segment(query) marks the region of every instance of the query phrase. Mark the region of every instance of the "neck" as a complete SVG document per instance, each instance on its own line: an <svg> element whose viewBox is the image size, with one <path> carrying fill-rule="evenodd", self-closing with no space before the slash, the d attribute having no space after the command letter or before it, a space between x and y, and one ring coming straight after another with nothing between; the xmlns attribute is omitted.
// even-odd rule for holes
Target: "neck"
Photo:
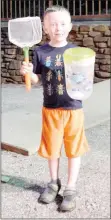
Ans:
<svg viewBox="0 0 111 220"><path fill-rule="evenodd" d="M67 41L65 40L66 41L58 42L50 41L49 44L50 45L53 47L62 47L67 45Z"/></svg>

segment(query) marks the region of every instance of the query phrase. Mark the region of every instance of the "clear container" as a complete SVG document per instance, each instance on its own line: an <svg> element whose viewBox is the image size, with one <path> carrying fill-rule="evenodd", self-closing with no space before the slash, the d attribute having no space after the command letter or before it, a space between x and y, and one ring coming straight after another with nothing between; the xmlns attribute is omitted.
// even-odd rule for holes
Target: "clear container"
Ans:
<svg viewBox="0 0 111 220"><path fill-rule="evenodd" d="M84 100L88 98L92 94L93 88L94 69L95 59L95 53L92 49L83 47L74 47L76 48L71 48L66 50L63 55L65 71L66 85L67 92L70 97L74 99L80 100Z"/></svg>

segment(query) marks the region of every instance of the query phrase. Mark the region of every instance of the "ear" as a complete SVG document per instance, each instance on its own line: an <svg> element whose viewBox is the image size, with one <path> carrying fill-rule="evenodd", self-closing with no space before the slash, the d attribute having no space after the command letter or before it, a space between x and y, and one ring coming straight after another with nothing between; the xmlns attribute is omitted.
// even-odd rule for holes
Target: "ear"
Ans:
<svg viewBox="0 0 111 220"><path fill-rule="evenodd" d="M43 29L46 34L48 34L48 33L47 29L43 23Z"/></svg>
<svg viewBox="0 0 111 220"><path fill-rule="evenodd" d="M70 23L69 28L69 33L72 29L72 23Z"/></svg>

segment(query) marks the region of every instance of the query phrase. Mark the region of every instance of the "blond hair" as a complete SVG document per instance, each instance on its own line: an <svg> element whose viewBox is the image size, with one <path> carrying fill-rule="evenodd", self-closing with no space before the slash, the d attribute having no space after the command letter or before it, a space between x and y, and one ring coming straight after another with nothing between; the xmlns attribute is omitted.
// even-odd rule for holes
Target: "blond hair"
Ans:
<svg viewBox="0 0 111 220"><path fill-rule="evenodd" d="M70 13L65 7L57 5L54 5L46 9L45 14L44 12L44 17L48 14L52 12L66 12L70 18L71 21L71 17Z"/></svg>

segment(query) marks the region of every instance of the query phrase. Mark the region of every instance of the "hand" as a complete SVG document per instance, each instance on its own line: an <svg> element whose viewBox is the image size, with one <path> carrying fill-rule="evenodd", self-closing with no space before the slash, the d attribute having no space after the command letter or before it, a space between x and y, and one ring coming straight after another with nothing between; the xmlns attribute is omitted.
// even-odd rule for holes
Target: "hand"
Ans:
<svg viewBox="0 0 111 220"><path fill-rule="evenodd" d="M23 63L20 69L20 74L24 76L25 76L25 74L29 73L31 75L33 71L33 65L34 64L30 63L23 62Z"/></svg>

